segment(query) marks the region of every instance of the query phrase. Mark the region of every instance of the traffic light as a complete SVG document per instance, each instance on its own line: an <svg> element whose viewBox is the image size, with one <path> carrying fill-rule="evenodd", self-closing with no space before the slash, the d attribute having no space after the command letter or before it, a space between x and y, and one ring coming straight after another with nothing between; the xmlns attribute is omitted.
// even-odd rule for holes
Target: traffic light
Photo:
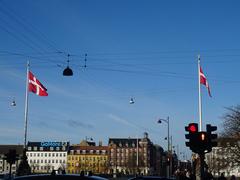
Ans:
<svg viewBox="0 0 240 180"><path fill-rule="evenodd" d="M209 148L211 152L212 148L212 147L216 147L217 145L217 141L216 141L218 136L216 135L218 134L215 134L211 133L217 130L217 126L212 126L211 124L207 124L206 126L207 132L209 139Z"/></svg>
<svg viewBox="0 0 240 180"><path fill-rule="evenodd" d="M14 164L17 159L17 157L16 150L14 149L10 149L8 153L5 154L5 158L3 158L7 160L6 161L10 164Z"/></svg>
<svg viewBox="0 0 240 180"><path fill-rule="evenodd" d="M204 152L208 151L209 143L209 138L207 132L201 131L202 132L198 132L196 140L197 143L196 148L194 151L196 153L206 153Z"/></svg>
<svg viewBox="0 0 240 180"><path fill-rule="evenodd" d="M193 149L194 148L196 144L194 143L196 143L195 138L196 140L196 135L198 132L198 124L196 123L190 123L189 125L185 127L185 131L189 132L187 133L189 134L185 134L186 139L190 140L186 142L186 145L188 148L189 146L192 151Z"/></svg>

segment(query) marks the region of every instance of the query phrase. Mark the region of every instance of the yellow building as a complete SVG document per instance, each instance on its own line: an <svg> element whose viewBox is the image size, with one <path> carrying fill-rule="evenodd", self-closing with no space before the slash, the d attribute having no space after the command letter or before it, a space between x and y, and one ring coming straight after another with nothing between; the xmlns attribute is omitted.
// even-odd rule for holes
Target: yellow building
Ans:
<svg viewBox="0 0 240 180"><path fill-rule="evenodd" d="M94 174L104 174L108 173L108 146L95 146L95 142L94 144L89 144L85 141L77 145L70 146L67 159L67 172L71 174L81 174L79 173L84 172L86 173L91 171Z"/></svg>

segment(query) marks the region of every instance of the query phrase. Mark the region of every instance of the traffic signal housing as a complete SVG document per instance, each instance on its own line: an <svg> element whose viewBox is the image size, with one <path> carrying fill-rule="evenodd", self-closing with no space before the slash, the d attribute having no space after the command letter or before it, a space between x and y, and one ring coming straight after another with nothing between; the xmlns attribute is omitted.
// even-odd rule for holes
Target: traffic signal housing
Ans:
<svg viewBox="0 0 240 180"><path fill-rule="evenodd" d="M185 131L189 134L185 134L185 136L188 141L186 141L186 146L190 148L192 151L196 145L196 140L195 142L196 136L196 135L198 132L198 124L196 123L189 123L188 126L185 127Z"/></svg>
<svg viewBox="0 0 240 180"><path fill-rule="evenodd" d="M10 149L8 153L5 154L5 158L4 159L10 164L14 164L15 162L18 158L16 152L16 150L14 149Z"/></svg>
<svg viewBox="0 0 240 180"><path fill-rule="evenodd" d="M212 148L212 147L216 147L217 145L217 139L218 135L217 134L213 134L213 132L217 130L217 126L212 126L211 124L207 124L206 127L207 132L209 140L209 149L211 152Z"/></svg>
<svg viewBox="0 0 240 180"><path fill-rule="evenodd" d="M210 124L207 124L206 127L206 131L198 131L198 124L196 123L190 123L189 125L185 127L185 129L188 133L189 134L185 134L186 139L190 141L186 141L186 146L190 148L193 152L200 154L205 154L203 153L211 152L213 147L217 146L217 134L212 133L217 130L217 127Z"/></svg>

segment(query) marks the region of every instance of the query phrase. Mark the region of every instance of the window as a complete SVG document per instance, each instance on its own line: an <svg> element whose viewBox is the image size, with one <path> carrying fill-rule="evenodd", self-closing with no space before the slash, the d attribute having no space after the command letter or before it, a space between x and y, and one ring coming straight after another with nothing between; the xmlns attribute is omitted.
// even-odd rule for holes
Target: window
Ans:
<svg viewBox="0 0 240 180"><path fill-rule="evenodd" d="M49 157L51 157L51 153L49 153Z"/></svg>
<svg viewBox="0 0 240 180"><path fill-rule="evenodd" d="M37 153L38 158L40 155L40 153Z"/></svg>
<svg viewBox="0 0 240 180"><path fill-rule="evenodd" d="M60 158L59 162L62 163L62 160Z"/></svg>
<svg viewBox="0 0 240 180"><path fill-rule="evenodd" d="M45 153L45 157L47 157L47 153Z"/></svg>
<svg viewBox="0 0 240 180"><path fill-rule="evenodd" d="M56 160L56 163L58 163L58 160Z"/></svg>
<svg viewBox="0 0 240 180"><path fill-rule="evenodd" d="M34 151L37 151L37 146L34 146Z"/></svg>
<svg viewBox="0 0 240 180"><path fill-rule="evenodd" d="M54 154L53 152L52 157L55 157L55 153Z"/></svg>
<svg viewBox="0 0 240 180"><path fill-rule="evenodd" d="M30 147L28 147L28 151L31 151L33 149Z"/></svg>
<svg viewBox="0 0 240 180"><path fill-rule="evenodd" d="M52 147L50 147L50 150L53 151L55 149Z"/></svg>
<svg viewBox="0 0 240 180"><path fill-rule="evenodd" d="M59 156L62 157L62 153L59 153Z"/></svg>
<svg viewBox="0 0 240 180"><path fill-rule="evenodd" d="M40 151L43 151L43 147L40 147Z"/></svg>
<svg viewBox="0 0 240 180"><path fill-rule="evenodd" d="M56 147L56 150L59 151L61 149L58 147Z"/></svg>
<svg viewBox="0 0 240 180"><path fill-rule="evenodd" d="M52 160L52 163L54 163L54 160Z"/></svg>
<svg viewBox="0 0 240 180"><path fill-rule="evenodd" d="M41 163L43 163L43 160L41 158Z"/></svg>
<svg viewBox="0 0 240 180"><path fill-rule="evenodd" d="M45 158L45 163L47 163L47 160Z"/></svg>

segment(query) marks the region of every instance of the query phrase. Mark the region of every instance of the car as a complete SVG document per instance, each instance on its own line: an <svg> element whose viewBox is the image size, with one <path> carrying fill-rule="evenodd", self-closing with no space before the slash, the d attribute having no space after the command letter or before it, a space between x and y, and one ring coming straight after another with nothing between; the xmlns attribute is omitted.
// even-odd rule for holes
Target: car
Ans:
<svg viewBox="0 0 240 180"><path fill-rule="evenodd" d="M170 178L158 176L138 176L134 177L127 180L174 180L174 178Z"/></svg>
<svg viewBox="0 0 240 180"><path fill-rule="evenodd" d="M53 174L55 175L49 174L42 174L38 175L34 175L20 176L13 178L16 180L106 180L108 179L97 176L85 176L77 174L61 174L57 175Z"/></svg>

